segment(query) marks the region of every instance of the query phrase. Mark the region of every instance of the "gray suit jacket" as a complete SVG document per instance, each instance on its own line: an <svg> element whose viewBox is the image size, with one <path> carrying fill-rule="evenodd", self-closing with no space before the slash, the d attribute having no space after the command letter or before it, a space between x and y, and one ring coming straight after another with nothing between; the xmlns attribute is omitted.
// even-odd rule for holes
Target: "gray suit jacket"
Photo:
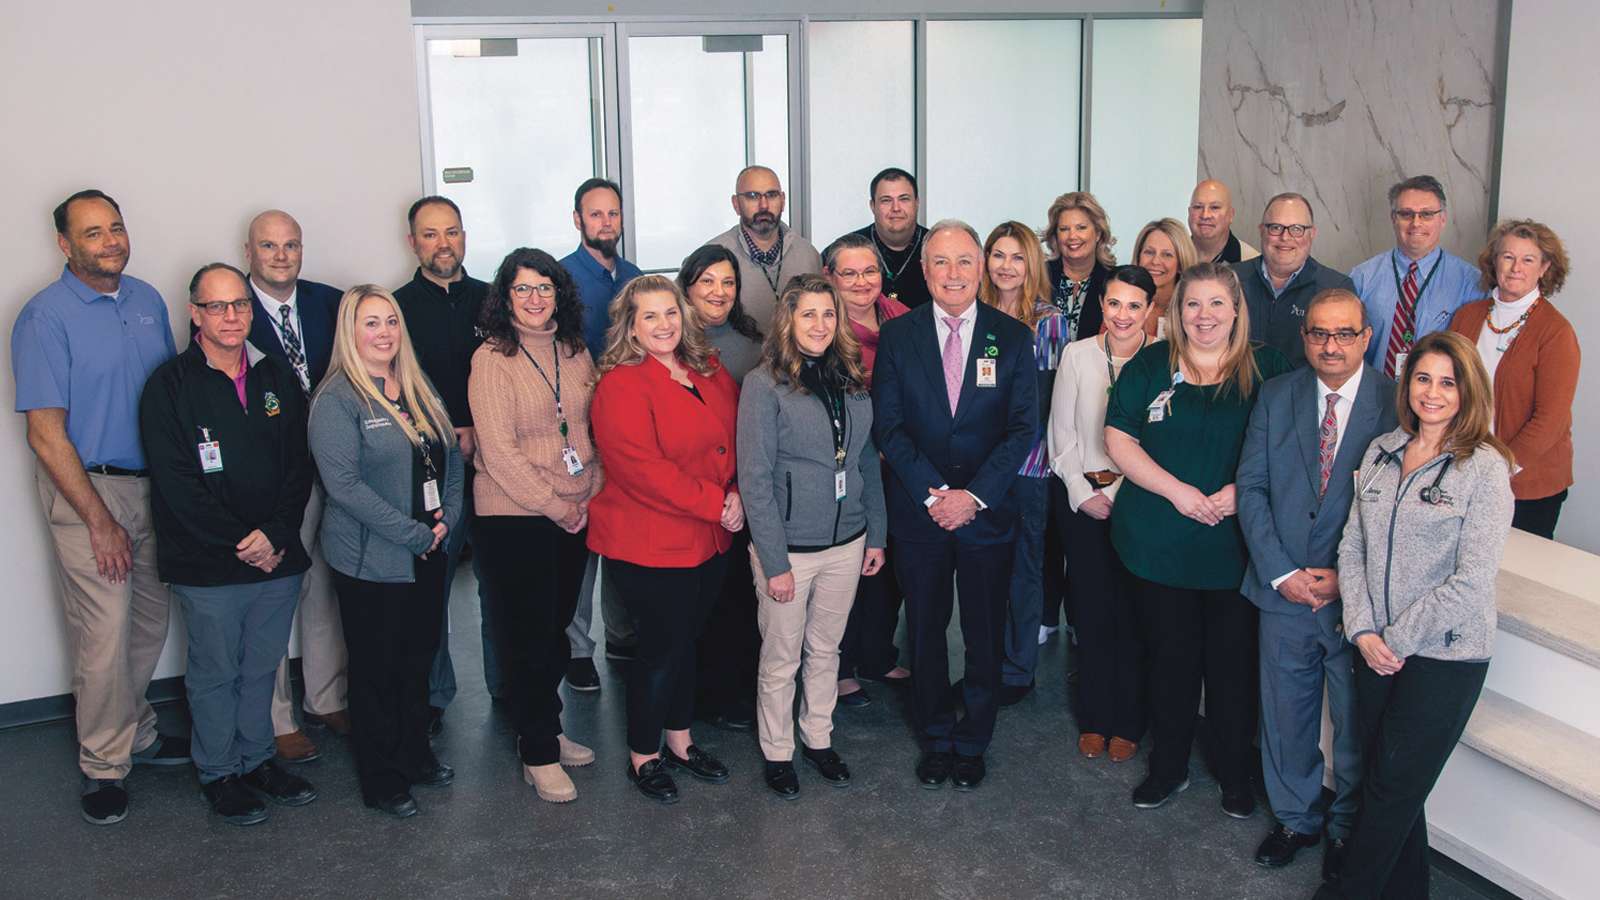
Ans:
<svg viewBox="0 0 1600 900"><path fill-rule="evenodd" d="M1397 384L1366 364L1329 480L1326 496L1319 499L1319 410L1316 373L1307 366L1263 383L1249 421L1236 480L1238 517L1251 556L1240 591L1263 611L1284 614L1311 614L1310 608L1289 602L1270 583L1275 579L1298 568L1337 568L1337 551L1354 495L1353 476L1371 439L1398 427L1394 401Z"/></svg>

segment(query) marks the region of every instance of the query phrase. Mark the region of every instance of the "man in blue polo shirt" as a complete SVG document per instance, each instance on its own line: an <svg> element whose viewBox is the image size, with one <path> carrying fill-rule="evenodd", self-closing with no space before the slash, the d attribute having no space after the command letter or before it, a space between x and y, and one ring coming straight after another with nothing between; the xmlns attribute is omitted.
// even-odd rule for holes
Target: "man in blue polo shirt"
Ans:
<svg viewBox="0 0 1600 900"><path fill-rule="evenodd" d="M36 485L54 546L58 588L72 662L80 763L87 780L80 805L85 819L100 826L122 820L128 808L123 782L133 764L180 765L190 762L189 740L158 734L156 715L144 696L167 637L169 590L158 578L150 505L150 478L138 426L138 401L149 374L176 352L165 303L152 286L122 274L131 250L118 204L100 190L76 192L54 210L54 222L66 264L60 278L30 299L18 316L11 339L17 410L26 414L28 443L37 457Z"/></svg>

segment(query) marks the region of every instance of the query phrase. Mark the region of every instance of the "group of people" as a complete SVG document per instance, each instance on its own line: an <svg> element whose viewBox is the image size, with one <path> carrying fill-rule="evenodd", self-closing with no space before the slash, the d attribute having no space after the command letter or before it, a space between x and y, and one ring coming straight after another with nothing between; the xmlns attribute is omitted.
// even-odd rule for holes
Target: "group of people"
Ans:
<svg viewBox="0 0 1600 900"><path fill-rule="evenodd" d="M365 804L400 818L419 810L411 789L451 783L429 743L455 690L446 608L454 571L469 541L482 611L485 683L513 722L524 779L547 802L577 799L567 768L593 763L595 752L563 733L561 688L598 690L591 625L598 604L609 658L626 663L627 778L650 801L678 802L678 776L725 784L729 768L692 741L692 721L757 732L769 790L788 800L801 794L796 758L835 788L852 780L832 738L835 707L870 704L862 679L908 689L921 787L979 788L999 710L1025 700L1063 600L1075 648L1080 753L1127 762L1149 735L1149 771L1131 801L1155 809L1186 788L1197 732L1229 816L1253 815L1257 757L1276 822L1254 857L1271 867L1328 838L1320 897L1372 897L1427 885L1425 798L1472 712L1494 644L1494 579L1510 526L1550 536L1572 478L1571 408L1580 357L1573 329L1551 304L1569 265L1559 238L1529 219L1498 224L1475 266L1440 249L1445 191L1427 175L1401 181L1388 194L1397 245L1345 275L1316 263L1311 202L1288 192L1266 204L1256 251L1232 234L1233 206L1223 184L1200 183L1187 213L1140 229L1129 265L1117 265L1109 219L1092 194L1072 191L1051 203L1043 232L1010 220L986 237L956 219L920 225L916 177L891 167L870 182L871 224L818 250L782 222L785 196L775 172L755 165L740 172L731 201L740 223L690 254L675 278L644 274L620 255L622 188L596 177L574 193L578 248L562 260L530 247L510 252L488 283L467 276L461 210L445 196L422 197L408 212L416 275L395 292L368 283L343 292L301 278L302 232L286 212L265 211L250 225L243 271L220 261L200 268L189 285L192 342L178 355L160 294L123 272L130 248L118 205L101 191L77 192L54 211L64 273L24 307L12 336L18 410L26 413L72 651L86 820L105 825L125 817L130 766L195 764L209 807L236 825L315 799L315 787L280 764L319 752L294 720L286 648L299 607L306 722L351 736ZM159 734L144 693L165 639L169 584L187 623L191 740ZM1323 690L1335 728L1335 800L1323 805ZM964 677L950 684L946 638L958 594ZM909 666L893 644L903 601Z"/></svg>

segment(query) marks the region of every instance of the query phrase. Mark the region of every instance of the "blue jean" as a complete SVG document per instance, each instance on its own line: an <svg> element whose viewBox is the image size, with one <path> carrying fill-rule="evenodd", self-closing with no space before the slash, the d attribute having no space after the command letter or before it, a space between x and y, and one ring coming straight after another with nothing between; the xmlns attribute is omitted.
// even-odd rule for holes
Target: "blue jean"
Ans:
<svg viewBox="0 0 1600 900"><path fill-rule="evenodd" d="M202 784L251 771L276 754L270 711L276 670L286 651L303 573L260 583L211 587L171 586L180 601L189 637L185 683L192 721L192 756Z"/></svg>
<svg viewBox="0 0 1600 900"><path fill-rule="evenodd" d="M438 653L429 674L429 705L443 709L452 701L458 692L457 681L449 648L449 603L455 575L464 546L471 540L471 525L475 517L470 482L463 500L463 512L457 529L446 537L447 565L445 579L444 611ZM481 619L480 632L485 683L491 699L505 699L508 695L504 674L500 665L494 636L492 600L485 586L475 544L472 566L477 585Z"/></svg>

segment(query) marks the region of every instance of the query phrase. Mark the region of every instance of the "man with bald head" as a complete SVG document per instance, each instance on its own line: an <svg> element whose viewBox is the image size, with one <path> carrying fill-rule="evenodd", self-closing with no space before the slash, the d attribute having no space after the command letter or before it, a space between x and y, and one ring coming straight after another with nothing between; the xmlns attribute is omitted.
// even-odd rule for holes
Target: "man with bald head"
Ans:
<svg viewBox="0 0 1600 900"><path fill-rule="evenodd" d="M1192 193L1188 213L1188 226L1197 251L1197 260L1231 264L1259 256L1259 252L1253 247L1240 241L1230 230L1235 214L1229 190L1221 181L1207 180L1201 182Z"/></svg>
<svg viewBox="0 0 1600 900"><path fill-rule="evenodd" d="M1284 352L1296 367L1306 366L1307 359L1302 330L1310 300L1323 290L1337 288L1354 293L1354 285L1346 274L1323 266L1310 256L1316 232L1312 209L1307 199L1299 193L1286 192L1274 196L1266 206L1258 230L1262 245L1262 257L1237 263L1230 267L1240 281L1247 304L1251 339L1271 345Z"/></svg>
<svg viewBox="0 0 1600 900"><path fill-rule="evenodd" d="M261 352L284 359L296 374L303 396L308 396L325 375L331 356L337 311L343 292L324 284L300 279L303 254L302 230L294 218L280 210L267 210L252 219L244 249L249 273L246 287L253 306L248 339ZM313 561L300 586L299 613L304 692L303 713L307 724L330 727L345 735L351 734L346 701L346 654L337 601L318 538L326 494L320 483L315 484L306 505L299 536ZM278 759L300 763L319 757L320 751L295 722L289 660L286 653L276 676L271 710Z"/></svg>
<svg viewBox="0 0 1600 900"><path fill-rule="evenodd" d="M766 166L752 165L739 172L732 200L733 209L739 217L739 224L707 242L727 247L739 261L742 305L764 331L768 328L777 305L777 296L792 277L803 274L821 274L822 262L819 253L807 239L782 224L786 198L777 175Z"/></svg>

